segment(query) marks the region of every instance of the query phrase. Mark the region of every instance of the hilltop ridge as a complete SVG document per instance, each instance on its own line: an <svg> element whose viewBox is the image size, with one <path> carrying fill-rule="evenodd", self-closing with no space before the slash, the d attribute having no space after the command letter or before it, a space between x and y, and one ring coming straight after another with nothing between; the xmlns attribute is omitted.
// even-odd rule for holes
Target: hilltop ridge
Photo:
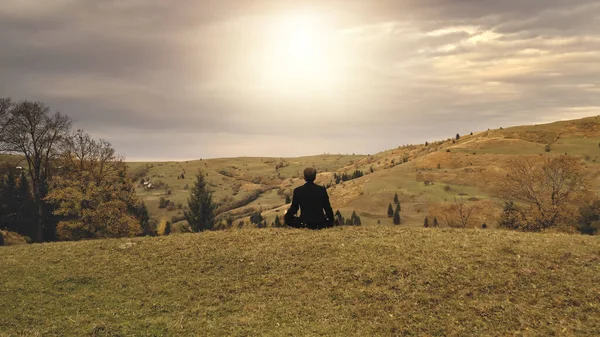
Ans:
<svg viewBox="0 0 600 337"><path fill-rule="evenodd" d="M130 163L131 173L167 186L147 191L138 184L138 192L148 205L154 219L164 218L175 221L182 220L180 206L184 208L188 192L184 187L191 184L195 173L201 168L207 175L207 179L217 202L223 205L221 217L232 216L235 222L245 221L248 226L248 217L252 211L262 211L270 224L275 216L282 216L286 209L285 198L291 195L293 188L303 183L301 172L306 166L314 166L320 173L316 182L328 186L333 207L347 217L354 211L363 219L363 224L392 224L386 212L394 194L398 193L403 206L402 215L403 225L421 226L425 217L443 217L441 209L457 195L466 196L478 210L473 223L477 226L485 223L494 225L502 206L495 196L489 179L513 156L570 154L581 157L586 163L594 189L600 188L600 168L596 163L600 154L600 117L595 116L581 119L543 124L493 129L427 143L418 145L407 145L369 155L323 155L295 158L232 158L160 163ZM359 178L336 184L334 175L351 174L358 169L365 175ZM172 200L176 208L170 211L157 208L160 197ZM185 179L178 179L182 173Z"/></svg>

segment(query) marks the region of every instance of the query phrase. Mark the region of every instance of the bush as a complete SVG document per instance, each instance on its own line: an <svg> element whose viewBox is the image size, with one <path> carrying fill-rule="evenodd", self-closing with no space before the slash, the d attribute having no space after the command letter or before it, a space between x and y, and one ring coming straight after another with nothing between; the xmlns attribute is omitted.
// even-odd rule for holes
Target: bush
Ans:
<svg viewBox="0 0 600 337"><path fill-rule="evenodd" d="M500 228L513 229L513 230L518 229L522 227L521 223L522 221L519 210L512 200L508 202L506 202L502 213L499 220L498 225Z"/></svg>
<svg viewBox="0 0 600 337"><path fill-rule="evenodd" d="M170 201L166 199L163 197L162 196L159 200L159 206L157 206L161 209L162 209L166 208L169 204Z"/></svg>
<svg viewBox="0 0 600 337"><path fill-rule="evenodd" d="M600 230L600 200L597 200L592 203L581 207L577 227L577 229L580 233L590 235L596 235Z"/></svg>
<svg viewBox="0 0 600 337"><path fill-rule="evenodd" d="M167 207L166 206L167 211L174 211L176 208L175 204L171 201L169 201Z"/></svg>

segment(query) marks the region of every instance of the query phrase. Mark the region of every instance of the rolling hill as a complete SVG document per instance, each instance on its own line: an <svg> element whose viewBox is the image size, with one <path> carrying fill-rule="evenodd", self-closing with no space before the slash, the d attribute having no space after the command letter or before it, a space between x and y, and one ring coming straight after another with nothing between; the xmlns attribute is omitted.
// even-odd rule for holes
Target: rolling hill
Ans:
<svg viewBox="0 0 600 337"><path fill-rule="evenodd" d="M248 216L252 210L261 210L270 224L276 215L283 215L288 206L285 202L285 195L291 195L293 188L303 183L302 169L313 165L319 172L318 183L330 185L329 192L333 207L347 217L355 210L365 224L392 224L391 219L387 217L387 208L395 193L399 193L403 224L410 226L422 226L425 217L439 217L440 223L444 224L442 212L443 206L452 203L455 196L463 196L476 211L471 226L477 227L484 223L494 227L501 210L501 203L495 198L493 176L503 167L507 160L515 156L568 154L581 157L585 161L594 189L600 189L600 166L596 164L600 155L600 117L595 116L578 120L564 121L547 124L494 129L439 141L418 145L409 145L371 155L327 155L299 158L237 158L155 163L129 163L132 174L145 178L156 186L169 185L161 188L149 190L138 184L138 194L147 202L152 218L179 221L183 212L188 194L185 186L193 183L194 175L200 168L206 173L216 201L228 207L221 208L221 216L231 214L236 221L245 220L248 225ZM351 173L360 169L365 176L335 185L334 174ZM160 197L172 200L176 207L171 211L157 208ZM252 194L258 198L240 207L236 203Z"/></svg>

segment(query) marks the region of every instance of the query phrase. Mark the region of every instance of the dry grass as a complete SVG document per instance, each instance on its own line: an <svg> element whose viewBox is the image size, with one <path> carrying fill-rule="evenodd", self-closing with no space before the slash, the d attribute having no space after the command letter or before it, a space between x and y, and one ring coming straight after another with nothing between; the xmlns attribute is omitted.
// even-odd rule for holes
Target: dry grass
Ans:
<svg viewBox="0 0 600 337"><path fill-rule="evenodd" d="M147 336L203 335L433 335L600 335L600 241L597 237L557 234L528 234L500 231L433 229L427 230L380 226L376 227L347 227L317 232L283 229L225 231L164 237L0 247L0 335Z"/></svg>

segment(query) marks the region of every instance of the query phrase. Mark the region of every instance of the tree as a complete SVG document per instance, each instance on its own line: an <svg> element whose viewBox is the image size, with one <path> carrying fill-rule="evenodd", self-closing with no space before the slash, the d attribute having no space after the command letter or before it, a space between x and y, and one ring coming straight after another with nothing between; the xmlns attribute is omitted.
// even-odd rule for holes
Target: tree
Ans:
<svg viewBox="0 0 600 337"><path fill-rule="evenodd" d="M143 225L147 227L149 219L135 193L135 189L127 171L127 166L115 151L110 143L102 139L98 141L94 140L82 130L78 130L63 141L61 155L58 161L60 169L52 180L51 188L45 200L51 202L55 207L53 213L61 218L57 225L56 230L59 240L74 240L136 236L144 233Z"/></svg>
<svg viewBox="0 0 600 337"><path fill-rule="evenodd" d="M424 227L427 228L429 227L429 221L427 217L425 217L424 222Z"/></svg>
<svg viewBox="0 0 600 337"><path fill-rule="evenodd" d="M22 101L12 106L10 121L4 130L3 141L5 150L22 154L27 162L33 193L35 205L37 206L37 226L34 239L38 242L44 242L44 231L48 214L44 203L45 193L53 172L53 161L58 155L57 147L70 129L71 122L68 117L57 113L50 115L50 109L40 102Z"/></svg>
<svg viewBox="0 0 600 337"><path fill-rule="evenodd" d="M434 227L438 227L439 225L437 217L434 217L433 224Z"/></svg>
<svg viewBox="0 0 600 337"><path fill-rule="evenodd" d="M546 229L558 227L562 228L575 227L579 212L580 205L585 204L591 197L589 183L585 177L584 170L581 159L564 155L559 156L545 157L536 156L530 157L523 157L509 161L506 172L499 177L498 196L507 202L514 202L511 211L517 219L515 224L510 228L528 231L541 231Z"/></svg>
<svg viewBox="0 0 600 337"><path fill-rule="evenodd" d="M355 211L353 211L350 221L351 225L358 226L362 225L361 224L361 220L359 216L357 215Z"/></svg>
<svg viewBox="0 0 600 337"><path fill-rule="evenodd" d="M277 228L282 227L282 223L279 217L279 215L276 215L273 225L273 227Z"/></svg>
<svg viewBox="0 0 600 337"><path fill-rule="evenodd" d="M398 204L397 202L395 211L399 213L400 211L401 213L401 207L399 203Z"/></svg>
<svg viewBox="0 0 600 337"><path fill-rule="evenodd" d="M264 219L260 211L255 211L257 212L253 212L250 216L250 222L253 224L260 225L261 223Z"/></svg>
<svg viewBox="0 0 600 337"><path fill-rule="evenodd" d="M334 217L335 217L334 225L337 226L341 226L345 224L345 220L343 216L339 210L337 210Z"/></svg>
<svg viewBox="0 0 600 337"><path fill-rule="evenodd" d="M291 202L290 196L286 194L285 201L286 204L290 204Z"/></svg>
<svg viewBox="0 0 600 337"><path fill-rule="evenodd" d="M600 231L600 200L594 200L593 202L588 204L581 207L578 222L577 229L580 233L590 235L597 235Z"/></svg>
<svg viewBox="0 0 600 337"><path fill-rule="evenodd" d="M400 213L397 207L396 209L393 216L393 223L396 225L400 225L401 223Z"/></svg>
<svg viewBox="0 0 600 337"><path fill-rule="evenodd" d="M395 193L393 201L394 201L394 204L399 204L399 200L398 195L399 194Z"/></svg>
<svg viewBox="0 0 600 337"><path fill-rule="evenodd" d="M4 137L6 128L8 127L10 121L11 111L13 104L10 98L4 98L0 97L0 142L4 142Z"/></svg>
<svg viewBox="0 0 600 337"><path fill-rule="evenodd" d="M468 227L470 219L474 210L474 208L466 204L466 202L462 196L461 195L459 199L455 196L454 195L454 200L459 217L461 224L462 227L464 228Z"/></svg>
<svg viewBox="0 0 600 337"><path fill-rule="evenodd" d="M461 139L460 138L460 136L457 132L456 139L457 140Z"/></svg>
<svg viewBox="0 0 600 337"><path fill-rule="evenodd" d="M207 184L204 179L204 172L199 171L196 176L196 181L191 191L191 195L188 199L188 211L185 211L185 217L194 232L198 232L206 230L212 230L214 223L214 211L216 207L212 200L212 194L208 189Z"/></svg>
<svg viewBox="0 0 600 337"><path fill-rule="evenodd" d="M394 210L391 203L390 203L388 207L388 211L387 211L389 219L390 217L391 219L394 215Z"/></svg>

